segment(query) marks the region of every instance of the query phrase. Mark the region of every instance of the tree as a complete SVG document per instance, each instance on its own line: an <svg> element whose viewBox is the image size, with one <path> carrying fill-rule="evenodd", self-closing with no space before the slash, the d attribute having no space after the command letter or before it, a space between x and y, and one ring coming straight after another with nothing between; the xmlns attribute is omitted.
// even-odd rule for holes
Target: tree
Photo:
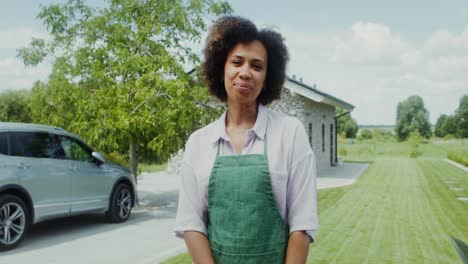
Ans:
<svg viewBox="0 0 468 264"><path fill-rule="evenodd" d="M430 137L432 133L431 130L431 126L429 122L429 113L425 107L422 98L416 95L415 96L411 96L404 101L399 103L397 107L397 115L395 132L399 141L405 140L409 137L410 133L416 130L420 133L420 135L426 138Z"/></svg>
<svg viewBox="0 0 468 264"><path fill-rule="evenodd" d="M372 132L368 129L363 129L360 134L361 134L362 138L365 139L372 139L373 137L373 136Z"/></svg>
<svg viewBox="0 0 468 264"><path fill-rule="evenodd" d="M468 95L464 95L460 100L460 102L459 106L455 112L455 116L457 125L457 136L461 138L468 138Z"/></svg>
<svg viewBox="0 0 468 264"><path fill-rule="evenodd" d="M30 97L30 92L25 90L20 90L16 91L7 91L0 94L0 122L22 122L27 123L31 122L31 110L29 105Z"/></svg>
<svg viewBox="0 0 468 264"><path fill-rule="evenodd" d="M349 121L348 119L344 125L344 131L346 135L347 138L355 138L356 136L357 130L358 132L358 127L357 123L354 119L350 118Z"/></svg>
<svg viewBox="0 0 468 264"><path fill-rule="evenodd" d="M358 130L358 126L356 121L351 117L349 113L345 115L346 111L346 110L337 107L336 111L336 115L339 116L337 120L337 130L338 134L342 134L343 133L345 134L347 138L355 138Z"/></svg>
<svg viewBox="0 0 468 264"><path fill-rule="evenodd" d="M451 115L452 116L447 116L447 117L444 122L442 128L442 130L444 134L444 136L449 135L455 136L457 132L457 121L455 116Z"/></svg>
<svg viewBox="0 0 468 264"><path fill-rule="evenodd" d="M185 73L183 65L200 63L197 54L187 47L187 43L199 41L201 32L206 30L205 19L230 12L230 7L227 3L214 0L144 0L140 1L126 0L113 0L103 8L91 8L82 0L70 0L65 4L54 4L42 7L38 16L44 23L51 36L51 40L33 39L29 47L18 50L18 57L22 59L26 66L35 66L47 56L54 56L53 71L47 84L37 84L32 91L37 101L32 104L35 110L42 104L45 110L33 114L39 122L63 127L80 135L102 150L129 153L131 171L136 176L138 162L138 153L147 153L151 151L161 160L167 159L171 153L179 149L188 136L194 129L207 123L213 116L211 109L204 107L208 93L193 76Z"/></svg>
<svg viewBox="0 0 468 264"><path fill-rule="evenodd" d="M448 116L444 114L442 114L437 120L435 125L434 134L438 137L444 137L446 134L444 128L444 124Z"/></svg>

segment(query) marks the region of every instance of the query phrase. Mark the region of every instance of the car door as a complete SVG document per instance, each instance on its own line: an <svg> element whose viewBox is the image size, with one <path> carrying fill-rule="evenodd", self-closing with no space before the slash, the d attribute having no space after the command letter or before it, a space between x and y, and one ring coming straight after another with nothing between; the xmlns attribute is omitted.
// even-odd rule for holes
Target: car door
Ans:
<svg viewBox="0 0 468 264"><path fill-rule="evenodd" d="M73 171L71 175L71 213L76 212L107 208L108 195L110 191L112 180L111 174L96 163L95 158L91 156L92 150L83 143L76 139L66 136L61 136L60 140L69 164Z"/></svg>
<svg viewBox="0 0 468 264"><path fill-rule="evenodd" d="M5 184L18 183L17 181L18 173L16 166L17 165L12 162L12 158L9 155L8 139L8 135L7 132L0 132L0 170L1 174L0 181L0 186Z"/></svg>
<svg viewBox="0 0 468 264"><path fill-rule="evenodd" d="M9 132L11 163L15 164L16 173L18 177L18 182L22 186L29 192L32 199L35 212L35 219L38 220L54 216L70 214L70 180L66 164L63 162L64 154L55 136L51 134L43 132Z"/></svg>

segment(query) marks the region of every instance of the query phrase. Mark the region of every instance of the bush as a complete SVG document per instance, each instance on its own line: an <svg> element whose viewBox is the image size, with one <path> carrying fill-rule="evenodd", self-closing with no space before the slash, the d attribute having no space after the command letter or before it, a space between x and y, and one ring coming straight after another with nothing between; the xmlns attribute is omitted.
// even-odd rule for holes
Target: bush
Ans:
<svg viewBox="0 0 468 264"><path fill-rule="evenodd" d="M128 157L116 152L110 152L112 153L105 154L105 159L109 161L120 165L124 167L129 168L129 161Z"/></svg>
<svg viewBox="0 0 468 264"><path fill-rule="evenodd" d="M411 133L408 139L408 143L410 147L409 155L411 158L415 158L422 154L419 151L419 145L421 144L422 138L419 132L419 131L416 130L412 132Z"/></svg>
<svg viewBox="0 0 468 264"><path fill-rule="evenodd" d="M368 129L363 129L360 134L361 135L363 139L372 139L373 137L373 136L372 132Z"/></svg>
<svg viewBox="0 0 468 264"><path fill-rule="evenodd" d="M343 157L347 155L347 151L345 147L340 147L338 150L338 155L341 157Z"/></svg>
<svg viewBox="0 0 468 264"><path fill-rule="evenodd" d="M449 140L456 139L456 137L452 134L448 134L442 138L445 140Z"/></svg>
<svg viewBox="0 0 468 264"><path fill-rule="evenodd" d="M463 165L463 166L468 167L468 152L462 151L463 152L450 151L447 158L453 161Z"/></svg>

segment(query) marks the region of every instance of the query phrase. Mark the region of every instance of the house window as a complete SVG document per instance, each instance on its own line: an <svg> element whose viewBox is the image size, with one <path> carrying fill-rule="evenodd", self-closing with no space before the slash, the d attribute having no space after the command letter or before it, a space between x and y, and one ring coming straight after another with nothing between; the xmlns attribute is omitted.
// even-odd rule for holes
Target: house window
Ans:
<svg viewBox="0 0 468 264"><path fill-rule="evenodd" d="M322 124L322 152L325 152L325 126L326 125Z"/></svg>
<svg viewBox="0 0 468 264"><path fill-rule="evenodd" d="M312 123L309 123L309 131L308 129L309 133L309 142L312 147Z"/></svg>
<svg viewBox="0 0 468 264"><path fill-rule="evenodd" d="M330 124L330 165L333 165L333 155L334 151L333 140L333 135L334 135L333 131L334 127L333 129L333 124Z"/></svg>

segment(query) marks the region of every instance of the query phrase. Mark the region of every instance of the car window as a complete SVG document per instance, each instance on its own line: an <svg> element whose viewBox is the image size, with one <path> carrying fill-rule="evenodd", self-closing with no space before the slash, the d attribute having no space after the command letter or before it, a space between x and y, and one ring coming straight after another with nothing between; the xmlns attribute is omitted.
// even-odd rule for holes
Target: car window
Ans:
<svg viewBox="0 0 468 264"><path fill-rule="evenodd" d="M11 155L16 156L38 158L65 159L65 154L58 140L57 136L48 133L38 132L11 132L10 135L11 151Z"/></svg>
<svg viewBox="0 0 468 264"><path fill-rule="evenodd" d="M8 147L7 134L5 133L0 133L0 154L8 155Z"/></svg>
<svg viewBox="0 0 468 264"><path fill-rule="evenodd" d="M65 155L67 159L72 160L89 162L93 162L94 158L91 156L90 151L86 149L82 146L77 141L70 138L61 136L60 139L62 148L64 149Z"/></svg>

